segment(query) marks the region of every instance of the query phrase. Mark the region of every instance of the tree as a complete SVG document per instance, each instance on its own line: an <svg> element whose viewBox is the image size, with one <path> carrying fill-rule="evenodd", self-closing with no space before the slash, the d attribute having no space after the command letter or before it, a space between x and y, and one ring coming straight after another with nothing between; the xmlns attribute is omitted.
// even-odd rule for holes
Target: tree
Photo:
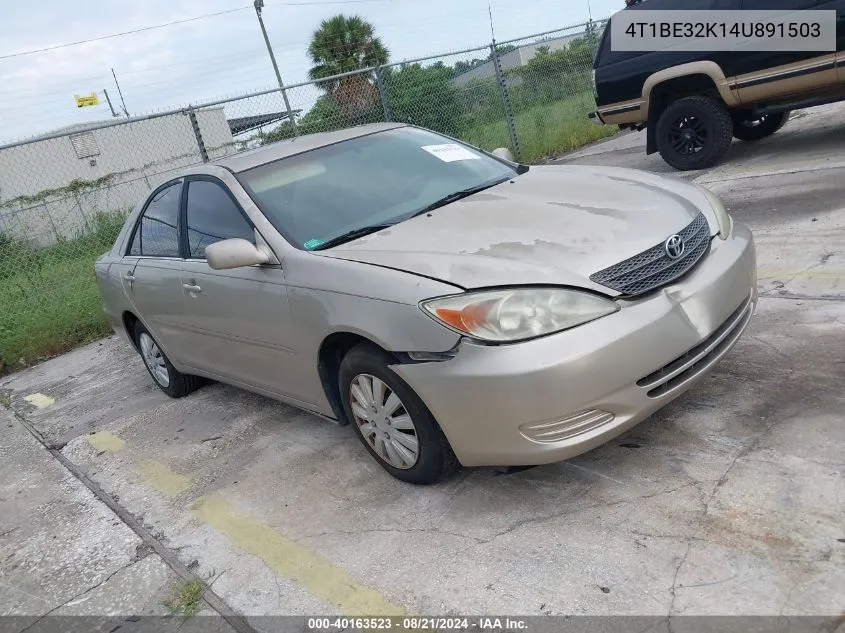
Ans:
<svg viewBox="0 0 845 633"><path fill-rule="evenodd" d="M336 100L345 114L361 114L372 108L379 96L369 74L353 75L339 79L330 79L337 75L388 63L389 51L375 34L372 25L358 16L337 15L321 22L320 27L313 34L308 53L314 65L309 72L309 78L319 81L318 85Z"/></svg>
<svg viewBox="0 0 845 633"><path fill-rule="evenodd" d="M506 71L505 75L519 78L519 91L511 90L511 101L514 108L519 109L519 103L544 103L590 91L590 72L592 68L592 46L590 41L582 36L574 39L564 48L551 51L549 46L540 46L531 60L524 66Z"/></svg>
<svg viewBox="0 0 845 633"><path fill-rule="evenodd" d="M399 69L387 69L384 74L384 85L393 120L413 124L454 136L460 134L462 123L461 116L463 111L459 99L459 90L449 81L455 73L453 68L438 62L425 67L417 63L404 65Z"/></svg>

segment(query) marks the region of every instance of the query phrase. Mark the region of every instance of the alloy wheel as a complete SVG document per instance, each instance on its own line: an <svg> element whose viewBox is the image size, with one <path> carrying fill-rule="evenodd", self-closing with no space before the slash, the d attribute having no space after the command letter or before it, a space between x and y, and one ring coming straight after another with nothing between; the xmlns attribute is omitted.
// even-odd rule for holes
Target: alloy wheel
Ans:
<svg viewBox="0 0 845 633"><path fill-rule="evenodd" d="M738 124L746 128L751 128L758 127L766 123L770 115L764 114L755 119L741 119Z"/></svg>
<svg viewBox="0 0 845 633"><path fill-rule="evenodd" d="M673 150L682 155L689 155L697 153L703 149L708 139L707 129L703 121L694 116L684 116L674 121L669 130L669 139Z"/></svg>

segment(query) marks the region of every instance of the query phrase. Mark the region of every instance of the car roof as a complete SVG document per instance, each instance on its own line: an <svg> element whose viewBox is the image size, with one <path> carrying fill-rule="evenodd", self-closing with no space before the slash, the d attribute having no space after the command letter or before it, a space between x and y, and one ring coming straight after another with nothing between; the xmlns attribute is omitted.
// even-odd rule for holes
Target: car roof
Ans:
<svg viewBox="0 0 845 633"><path fill-rule="evenodd" d="M304 135L276 142L209 162L209 165L218 165L237 173L271 162L315 149L351 139L405 126L403 123L373 123L327 132Z"/></svg>

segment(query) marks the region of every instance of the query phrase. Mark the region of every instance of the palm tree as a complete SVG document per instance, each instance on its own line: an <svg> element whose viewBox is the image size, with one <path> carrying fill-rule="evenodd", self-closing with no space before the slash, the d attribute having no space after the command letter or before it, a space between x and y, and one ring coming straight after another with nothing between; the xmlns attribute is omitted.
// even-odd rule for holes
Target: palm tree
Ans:
<svg viewBox="0 0 845 633"><path fill-rule="evenodd" d="M318 81L318 85L334 98L345 112L360 112L371 107L377 98L377 91L370 80L369 75L360 74L338 79L319 81L340 74L387 63L390 54L379 38L375 36L373 26L359 16L337 15L321 22L320 28L315 31L308 49L308 53L314 65L309 72L309 78Z"/></svg>

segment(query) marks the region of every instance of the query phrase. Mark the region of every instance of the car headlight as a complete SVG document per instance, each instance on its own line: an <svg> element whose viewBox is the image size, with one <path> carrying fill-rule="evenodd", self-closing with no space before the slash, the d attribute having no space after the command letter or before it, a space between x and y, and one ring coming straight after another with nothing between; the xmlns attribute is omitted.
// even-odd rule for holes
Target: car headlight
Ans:
<svg viewBox="0 0 845 633"><path fill-rule="evenodd" d="M714 193L703 187L695 185L706 197L711 207L716 220L719 231L719 237L724 240L728 239L731 233L733 226L733 222L732 218L728 213L721 199Z"/></svg>
<svg viewBox="0 0 845 633"><path fill-rule="evenodd" d="M585 292L558 288L516 288L512 289L474 292L432 299L421 302L420 307L438 322L465 335L479 340L493 342L513 342L537 337L568 329L618 311L620 307L611 300Z"/></svg>

